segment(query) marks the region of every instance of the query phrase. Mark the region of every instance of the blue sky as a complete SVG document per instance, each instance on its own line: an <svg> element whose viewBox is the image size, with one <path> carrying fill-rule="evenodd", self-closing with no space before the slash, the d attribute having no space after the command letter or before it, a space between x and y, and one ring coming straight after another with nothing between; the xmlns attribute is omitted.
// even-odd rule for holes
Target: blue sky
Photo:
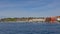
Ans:
<svg viewBox="0 0 60 34"><path fill-rule="evenodd" d="M41 17L44 16L42 17L49 16L59 16L60 14L60 0L0 0L0 17Z"/></svg>

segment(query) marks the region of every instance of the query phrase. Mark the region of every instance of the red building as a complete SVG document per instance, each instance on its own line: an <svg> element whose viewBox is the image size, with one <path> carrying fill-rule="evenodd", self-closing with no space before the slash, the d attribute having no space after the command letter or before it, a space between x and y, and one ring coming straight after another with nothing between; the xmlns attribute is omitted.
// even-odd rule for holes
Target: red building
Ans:
<svg viewBox="0 0 60 34"><path fill-rule="evenodd" d="M46 20L46 22L51 22L52 23L56 22L56 17L47 17Z"/></svg>
<svg viewBox="0 0 60 34"><path fill-rule="evenodd" d="M51 18L50 22L52 23L56 22L56 17L49 17Z"/></svg>

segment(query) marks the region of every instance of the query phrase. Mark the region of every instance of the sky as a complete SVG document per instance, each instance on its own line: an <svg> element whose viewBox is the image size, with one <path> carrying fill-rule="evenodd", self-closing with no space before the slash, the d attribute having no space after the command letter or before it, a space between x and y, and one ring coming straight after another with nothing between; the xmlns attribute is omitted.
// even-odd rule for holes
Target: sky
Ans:
<svg viewBox="0 0 60 34"><path fill-rule="evenodd" d="M53 16L59 16L60 14L60 0L0 0L0 18L5 17L40 17Z"/></svg>

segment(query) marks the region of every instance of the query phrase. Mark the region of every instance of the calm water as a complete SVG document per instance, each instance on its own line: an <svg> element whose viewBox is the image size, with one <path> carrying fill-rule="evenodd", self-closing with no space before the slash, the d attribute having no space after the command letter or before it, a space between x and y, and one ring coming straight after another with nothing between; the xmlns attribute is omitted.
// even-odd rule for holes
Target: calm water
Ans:
<svg viewBox="0 0 60 34"><path fill-rule="evenodd" d="M0 23L0 34L60 34L60 24L54 23L53 24L49 23Z"/></svg>

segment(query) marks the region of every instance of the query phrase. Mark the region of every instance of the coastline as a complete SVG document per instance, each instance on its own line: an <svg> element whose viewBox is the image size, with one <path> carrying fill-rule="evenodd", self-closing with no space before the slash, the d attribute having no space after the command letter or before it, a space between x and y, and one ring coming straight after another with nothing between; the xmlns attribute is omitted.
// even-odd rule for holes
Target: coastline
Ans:
<svg viewBox="0 0 60 34"><path fill-rule="evenodd" d="M48 24L46 23L54 24L51 22L36 22L32 21L34 22L24 21L7 21L9 22L5 21L7 22L0 22L1 23L45 23ZM59 24L60 24L60 22L53 22Z"/></svg>

